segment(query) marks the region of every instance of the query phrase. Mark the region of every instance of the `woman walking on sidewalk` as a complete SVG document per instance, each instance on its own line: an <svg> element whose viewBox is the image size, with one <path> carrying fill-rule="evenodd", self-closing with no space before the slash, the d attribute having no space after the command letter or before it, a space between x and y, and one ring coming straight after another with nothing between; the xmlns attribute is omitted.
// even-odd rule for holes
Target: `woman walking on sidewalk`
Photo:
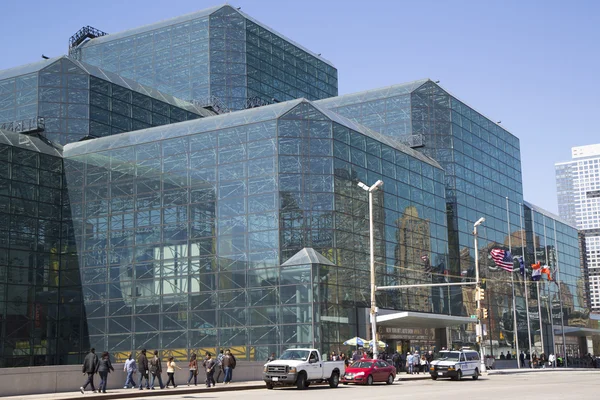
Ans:
<svg viewBox="0 0 600 400"><path fill-rule="evenodd" d="M168 380L165 387L169 389L169 385L170 381L175 389L177 386L175 383L174 378L175 368L181 370L181 368L175 364L174 359L174 357L170 356L167 363L167 368Z"/></svg>
<svg viewBox="0 0 600 400"><path fill-rule="evenodd" d="M187 383L188 387L193 377L194 381L194 385L197 386L198 365L197 361L197 357L195 353L192 353L189 363L189 377Z"/></svg>
<svg viewBox="0 0 600 400"><path fill-rule="evenodd" d="M98 373L100 377L100 383L99 387L98 392L106 393L107 382L107 378L109 373L114 370L109 357L109 353L104 351L98 365Z"/></svg>

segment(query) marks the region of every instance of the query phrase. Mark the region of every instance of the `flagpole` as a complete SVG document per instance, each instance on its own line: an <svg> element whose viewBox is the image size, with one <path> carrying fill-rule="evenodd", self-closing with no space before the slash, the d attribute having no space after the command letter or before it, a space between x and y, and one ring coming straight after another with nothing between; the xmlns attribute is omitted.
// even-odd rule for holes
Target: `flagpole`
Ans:
<svg viewBox="0 0 600 400"><path fill-rule="evenodd" d="M516 352L517 364L518 368L521 368L519 354L518 331L518 325L516 309L516 303L514 281L514 269L511 273L512 300L513 304L513 316L514 340L516 348ZM512 258L512 248L511 233L510 224L509 203L509 199L510 198L506 197L507 224L508 230L509 251ZM513 269L514 267L514 259L513 261Z"/></svg>
<svg viewBox="0 0 600 400"><path fill-rule="evenodd" d="M541 346L541 352L544 352L544 342L543 327L541 307L541 303L539 287L539 279L536 283L537 297L538 315L540 336ZM536 211L532 210L532 223L533 243L534 259L534 263L537 264L537 251L536 242L535 237L536 239L535 224L535 212Z"/></svg>
<svg viewBox="0 0 600 400"><path fill-rule="evenodd" d="M531 328L529 312L528 282L527 277L526 271L524 268L523 274L524 288L525 294L527 326L528 334L529 356L530 358L532 354L531 332ZM523 209L523 204L520 203L519 212L520 221L521 239L521 243L523 262L525 268L525 246L523 224L523 217L522 213Z"/></svg>
<svg viewBox="0 0 600 400"><path fill-rule="evenodd" d="M551 327L552 337L552 343L551 354L555 354L555 348L556 346L555 341L554 324L554 320L550 300L550 286L548 282L547 289L548 294L547 297L547 305ZM548 255L548 246L546 232L546 228L545 217L544 220L544 240L545 244L546 264L549 270L550 267L550 263ZM556 230L554 234L556 237ZM550 274L545 275L548 277Z"/></svg>
<svg viewBox="0 0 600 400"><path fill-rule="evenodd" d="M554 229L555 235L554 234L556 257L556 267L555 276L556 282L558 286L560 309L561 307L560 316L561 326L563 346L563 357L565 361L565 367L567 367L566 358L566 341L564 329L564 322L562 294L559 265L558 262L559 257L558 256L558 249L556 229L556 220L553 220L554 225Z"/></svg>

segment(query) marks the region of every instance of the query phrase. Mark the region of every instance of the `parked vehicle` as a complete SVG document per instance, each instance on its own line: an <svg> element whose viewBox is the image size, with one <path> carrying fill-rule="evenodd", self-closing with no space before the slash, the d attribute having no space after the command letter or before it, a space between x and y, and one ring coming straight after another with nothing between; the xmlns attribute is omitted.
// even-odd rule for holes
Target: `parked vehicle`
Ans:
<svg viewBox="0 0 600 400"><path fill-rule="evenodd" d="M329 383L330 387L335 388L339 385L340 377L344 375L345 369L344 361L325 361L318 350L306 348L293 348L285 351L280 357L273 361L269 362L264 366L263 379L265 382L267 389L272 389L276 386L295 386L299 389L305 389L312 383Z"/></svg>
<svg viewBox="0 0 600 400"><path fill-rule="evenodd" d="M479 354L473 350L462 350L458 351L441 351L436 359L430 363L430 374L432 379L435 380L439 377L448 377L454 380L461 380L463 376L471 376L473 380L477 380L480 374L480 361Z"/></svg>
<svg viewBox="0 0 600 400"><path fill-rule="evenodd" d="M375 382L384 382L389 385L393 383L396 376L396 368L383 360L366 359L357 361L350 365L342 378L342 383L346 385L347 383L364 384L371 385Z"/></svg>

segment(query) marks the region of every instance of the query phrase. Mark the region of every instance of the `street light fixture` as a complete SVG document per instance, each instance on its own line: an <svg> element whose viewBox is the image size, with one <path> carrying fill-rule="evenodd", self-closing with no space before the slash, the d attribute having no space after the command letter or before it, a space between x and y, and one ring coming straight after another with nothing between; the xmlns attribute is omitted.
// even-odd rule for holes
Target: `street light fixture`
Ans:
<svg viewBox="0 0 600 400"><path fill-rule="evenodd" d="M369 221L370 243L370 275L371 297L371 309L370 309L373 350L373 358L377 360L378 354L378 345L376 337L376 317L377 313L376 300L375 262L374 255L374 232L373 209L373 193L379 189L384 183L382 180L378 180L375 184L369 186L359 181L358 186L369 193Z"/></svg>
<svg viewBox="0 0 600 400"><path fill-rule="evenodd" d="M479 343L480 363L480 372L485 372L485 363L483 355L483 349L482 345L483 341L482 337L481 310L481 296L477 294L476 298L477 312L477 330L476 328L477 342ZM481 285L479 277L478 245L477 238L477 227L484 222L486 218L482 217L474 223L474 228L473 232L474 238L475 262L476 286L476 293L480 293L481 289Z"/></svg>

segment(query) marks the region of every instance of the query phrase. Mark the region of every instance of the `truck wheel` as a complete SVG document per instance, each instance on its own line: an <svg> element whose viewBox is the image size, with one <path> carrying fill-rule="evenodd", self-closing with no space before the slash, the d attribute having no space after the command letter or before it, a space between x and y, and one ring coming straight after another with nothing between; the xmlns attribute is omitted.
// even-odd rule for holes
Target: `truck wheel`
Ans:
<svg viewBox="0 0 600 400"><path fill-rule="evenodd" d="M459 381L462 379L462 371L459 370L457 373L456 380Z"/></svg>
<svg viewBox="0 0 600 400"><path fill-rule="evenodd" d="M331 388L337 388L339 384L339 374L336 372L334 372L329 380L329 384Z"/></svg>
<svg viewBox="0 0 600 400"><path fill-rule="evenodd" d="M392 374L390 374L387 379L386 384L390 385L393 384L394 380L394 378Z"/></svg>
<svg viewBox="0 0 600 400"><path fill-rule="evenodd" d="M274 388L273 384L269 383L266 383L266 388L270 390L272 390Z"/></svg>
<svg viewBox="0 0 600 400"><path fill-rule="evenodd" d="M372 385L373 383L373 376L371 375L369 375L367 379L367 385Z"/></svg>
<svg viewBox="0 0 600 400"><path fill-rule="evenodd" d="M477 380L479 376L479 370L476 368L473 376L472 377L473 380Z"/></svg>
<svg viewBox="0 0 600 400"><path fill-rule="evenodd" d="M300 373L297 378L296 385L296 386L298 390L302 390L306 388L306 376L304 373Z"/></svg>
<svg viewBox="0 0 600 400"><path fill-rule="evenodd" d="M438 376L434 375L436 376L433 375L431 376L432 380L437 380Z"/></svg>

